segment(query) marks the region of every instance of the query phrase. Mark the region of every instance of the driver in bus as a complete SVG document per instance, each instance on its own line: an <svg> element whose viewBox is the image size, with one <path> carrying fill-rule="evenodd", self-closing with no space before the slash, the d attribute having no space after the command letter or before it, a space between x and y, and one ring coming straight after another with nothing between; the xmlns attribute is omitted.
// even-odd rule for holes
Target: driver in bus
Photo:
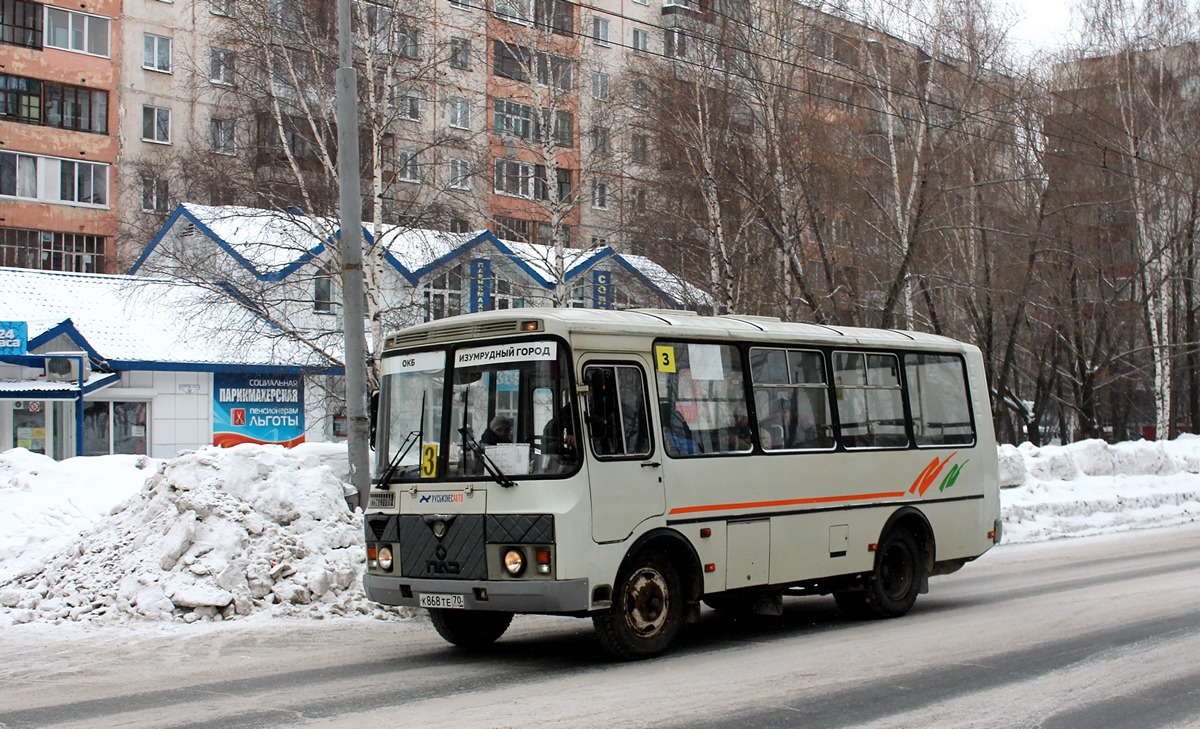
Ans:
<svg viewBox="0 0 1200 729"><path fill-rule="evenodd" d="M480 437L479 442L483 445L493 445L512 442L512 422L510 418L499 416L492 420L489 426Z"/></svg>

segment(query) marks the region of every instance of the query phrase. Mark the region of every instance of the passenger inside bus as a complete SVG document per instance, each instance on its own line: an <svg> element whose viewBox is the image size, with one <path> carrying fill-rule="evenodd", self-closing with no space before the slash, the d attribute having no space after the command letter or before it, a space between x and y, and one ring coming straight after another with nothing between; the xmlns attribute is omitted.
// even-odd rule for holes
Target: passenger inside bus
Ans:
<svg viewBox="0 0 1200 729"><path fill-rule="evenodd" d="M699 450L691 434L690 427L680 411L676 409L664 415L663 421L664 425L663 432L664 446L668 454L673 456L697 454Z"/></svg>

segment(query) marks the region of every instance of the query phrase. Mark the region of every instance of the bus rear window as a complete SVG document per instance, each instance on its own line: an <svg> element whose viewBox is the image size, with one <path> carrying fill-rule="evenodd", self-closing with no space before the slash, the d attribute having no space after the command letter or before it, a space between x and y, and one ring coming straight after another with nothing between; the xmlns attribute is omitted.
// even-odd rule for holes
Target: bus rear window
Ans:
<svg viewBox="0 0 1200 729"><path fill-rule="evenodd" d="M959 357L949 354L905 354L907 387L913 421L914 436L918 446L967 445L974 443L975 435L969 402L963 363Z"/></svg>

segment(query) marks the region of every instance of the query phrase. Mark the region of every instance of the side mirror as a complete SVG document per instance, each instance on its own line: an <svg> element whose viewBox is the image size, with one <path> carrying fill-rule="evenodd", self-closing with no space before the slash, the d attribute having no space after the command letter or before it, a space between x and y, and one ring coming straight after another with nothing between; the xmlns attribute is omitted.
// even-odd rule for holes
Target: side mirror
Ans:
<svg viewBox="0 0 1200 729"><path fill-rule="evenodd" d="M369 397L368 409L369 425L369 443L371 448L375 450L378 418L378 410L380 399L380 390L372 391Z"/></svg>

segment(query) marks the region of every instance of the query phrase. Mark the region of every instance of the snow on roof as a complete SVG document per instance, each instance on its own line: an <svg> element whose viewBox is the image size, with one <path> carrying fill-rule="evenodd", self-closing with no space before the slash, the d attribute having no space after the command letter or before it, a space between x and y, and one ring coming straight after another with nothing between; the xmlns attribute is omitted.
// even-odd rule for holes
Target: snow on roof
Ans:
<svg viewBox="0 0 1200 729"><path fill-rule="evenodd" d="M325 243L337 235L340 229L338 220L238 206L208 206L183 202L154 242L149 245L131 272L137 271L166 233L183 218L199 227L241 264L261 279L281 279L324 250ZM415 287L424 276L482 245L490 244L501 253L506 255L538 284L550 289L559 283L554 248L550 246L500 239L487 229L464 234L394 225L384 225L376 237L364 226L364 242L381 244L401 275ZM613 257L627 270L676 305L711 305L711 299L704 291L682 279L648 258L617 253L609 246L597 248L563 248L563 281L568 282L600 260Z"/></svg>
<svg viewBox="0 0 1200 729"><path fill-rule="evenodd" d="M0 309L8 320L27 322L31 349L64 333L102 359L119 363L137 363L248 366L286 366L316 365L300 348L283 341L272 341L261 319L227 299L222 302L196 284L136 277L53 272L1 267L0 272Z"/></svg>
<svg viewBox="0 0 1200 729"><path fill-rule="evenodd" d="M224 243L258 275L267 276L277 274L300 262L320 253L326 240L336 234L340 227L338 221L330 218L312 217L301 214L235 206L208 206L191 203L184 203L179 206L188 218L204 228L220 242Z"/></svg>
<svg viewBox="0 0 1200 729"><path fill-rule="evenodd" d="M618 259L626 263L628 267L670 298L683 305L712 305L712 299L705 291L669 271L664 267L650 259L643 256L627 254L619 254Z"/></svg>

